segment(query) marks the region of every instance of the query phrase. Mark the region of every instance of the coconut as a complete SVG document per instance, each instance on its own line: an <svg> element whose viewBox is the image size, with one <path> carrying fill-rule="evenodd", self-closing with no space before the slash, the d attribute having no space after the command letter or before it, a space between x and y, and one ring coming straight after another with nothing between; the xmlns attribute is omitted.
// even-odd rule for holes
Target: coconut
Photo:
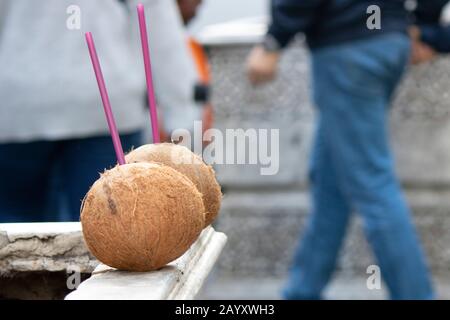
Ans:
<svg viewBox="0 0 450 320"><path fill-rule="evenodd" d="M192 182L183 175L172 168L158 164L143 163L119 166L104 172L91 188L84 200L81 211L81 220L84 238L89 249L98 260L107 265L121 270L132 271L150 271L158 269L173 261L185 253L200 235L204 225L204 208L201 195Z"/></svg>
<svg viewBox="0 0 450 320"><path fill-rule="evenodd" d="M160 144L151 144L142 146L130 152L126 157L127 163L148 162L160 163L170 167L183 174L192 181L202 195L205 209L205 227L210 225L216 218L219 212L222 198L221 188L216 179L214 171L212 167L204 163L200 157L183 146L170 143L164 143Z"/></svg>

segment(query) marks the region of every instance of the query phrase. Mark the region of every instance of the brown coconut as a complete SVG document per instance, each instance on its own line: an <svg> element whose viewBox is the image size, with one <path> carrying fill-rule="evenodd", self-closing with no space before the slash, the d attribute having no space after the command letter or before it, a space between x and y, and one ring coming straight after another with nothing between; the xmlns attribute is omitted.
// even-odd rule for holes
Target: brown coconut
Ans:
<svg viewBox="0 0 450 320"><path fill-rule="evenodd" d="M204 205L206 212L205 223L205 227L210 225L216 218L219 212L221 203L222 195L220 186L216 180L215 173L211 166L206 165L201 158L184 146L168 143L152 144L142 146L129 153L126 157L127 163L142 162L150 162L161 163L173 168L188 177L194 184L202 195Z"/></svg>
<svg viewBox="0 0 450 320"><path fill-rule="evenodd" d="M183 175L170 167L157 164L140 163L118 166L104 173L94 184L86 196L82 206L81 219L85 241L89 249L96 258L105 264L121 270L132 271L152 271L162 267L184 254L197 239L204 226L204 208L201 195L191 181Z"/></svg>

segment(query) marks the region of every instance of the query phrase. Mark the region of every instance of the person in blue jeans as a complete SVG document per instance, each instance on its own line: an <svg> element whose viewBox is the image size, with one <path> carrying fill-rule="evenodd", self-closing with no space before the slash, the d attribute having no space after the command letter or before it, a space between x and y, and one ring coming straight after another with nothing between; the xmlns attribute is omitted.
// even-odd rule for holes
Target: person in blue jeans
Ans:
<svg viewBox="0 0 450 320"><path fill-rule="evenodd" d="M249 56L248 67L249 79L256 85L274 79L281 50L287 45L296 33L304 32L311 51L313 100L318 112L315 140L311 158L310 171L312 210L304 235L295 254L288 281L283 293L285 299L321 299L323 291L332 276L352 211L362 215L366 235L380 267L383 279L387 285L392 299L433 299L434 293L426 261L405 200L394 169L394 163L388 137L387 118L392 97L410 60L411 52L415 54L414 61L421 62L434 56L436 50L445 51L445 46L441 42L449 41L446 30L438 24L438 18L446 1L421 1L414 12L419 30L415 30L414 50L407 32L411 20L403 1L388 0L374 2L379 6L381 14L381 29L371 29L367 27L367 9L374 1L328 0L272 0L272 22L262 45L255 48ZM425 17L429 18L422 34L420 30L420 23Z"/></svg>

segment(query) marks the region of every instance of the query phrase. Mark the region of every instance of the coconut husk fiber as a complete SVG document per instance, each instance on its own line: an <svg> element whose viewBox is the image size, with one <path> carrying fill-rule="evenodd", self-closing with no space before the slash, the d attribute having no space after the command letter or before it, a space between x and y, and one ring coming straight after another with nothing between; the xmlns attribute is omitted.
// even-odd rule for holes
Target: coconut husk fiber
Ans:
<svg viewBox="0 0 450 320"><path fill-rule="evenodd" d="M204 205L206 212L205 223L205 227L209 225L215 220L219 213L222 197L221 189L216 179L213 168L204 163L202 159L197 155L184 146L166 143L160 144L151 144L142 146L130 152L126 157L127 163L144 162L150 162L161 163L170 167L180 172L189 178L194 184L202 195Z"/></svg>
<svg viewBox="0 0 450 320"><path fill-rule="evenodd" d="M183 175L170 167L158 164L144 163L135 163L116 167L103 173L90 189L83 202L81 216L84 238L89 249L96 258L103 263L120 270L131 271L150 271L159 269L184 254L196 240L203 229L204 223L204 208L201 195L192 182Z"/></svg>

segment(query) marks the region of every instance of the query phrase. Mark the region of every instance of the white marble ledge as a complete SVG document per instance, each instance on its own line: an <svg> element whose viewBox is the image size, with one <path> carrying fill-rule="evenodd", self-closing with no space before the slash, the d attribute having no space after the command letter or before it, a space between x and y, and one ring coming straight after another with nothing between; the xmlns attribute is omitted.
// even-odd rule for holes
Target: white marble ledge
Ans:
<svg viewBox="0 0 450 320"><path fill-rule="evenodd" d="M81 272L91 273L98 264L94 257L89 252L85 245L81 229L81 225L78 221L71 223L22 223L0 224L0 274L6 275L18 272L47 271L51 272L72 270L75 266Z"/></svg>
<svg viewBox="0 0 450 320"><path fill-rule="evenodd" d="M227 240L226 235L215 231L211 226L202 232L199 238L184 255L172 263L160 270L152 272L143 273L119 271L104 265L99 265L95 270L90 278L85 281L73 292L66 297L67 300L169 300L175 299L183 300L194 299L212 269L222 250Z"/></svg>

